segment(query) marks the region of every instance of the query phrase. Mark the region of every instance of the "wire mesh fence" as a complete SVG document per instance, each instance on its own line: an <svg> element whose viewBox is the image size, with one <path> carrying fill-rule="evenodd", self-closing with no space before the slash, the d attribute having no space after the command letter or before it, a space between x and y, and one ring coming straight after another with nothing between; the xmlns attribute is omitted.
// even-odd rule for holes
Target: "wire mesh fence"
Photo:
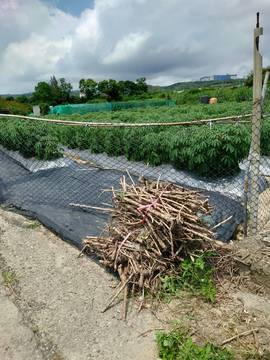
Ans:
<svg viewBox="0 0 270 360"><path fill-rule="evenodd" d="M90 234L97 236L101 234L109 216L96 209L112 206L112 196L110 190L119 187L121 177L125 176L127 180L137 182L140 177L168 182L197 190L207 197L212 208L211 215L201 218L211 229L215 229L216 238L223 241L228 241L243 235L246 224L253 219L252 230L253 235L269 225L270 217L270 192L269 187L270 165L270 149L269 145L270 119L266 115L258 129L252 131L251 115L240 116L221 119L217 121L209 119L202 122L196 122L168 125L164 123L154 126L150 124L109 124L83 123L57 120L57 123L2 117L0 127L0 165L1 169L0 198L2 204L14 207L36 217L46 225L67 239L78 245L83 237ZM259 131L261 142L259 152L249 151L253 131Z"/></svg>

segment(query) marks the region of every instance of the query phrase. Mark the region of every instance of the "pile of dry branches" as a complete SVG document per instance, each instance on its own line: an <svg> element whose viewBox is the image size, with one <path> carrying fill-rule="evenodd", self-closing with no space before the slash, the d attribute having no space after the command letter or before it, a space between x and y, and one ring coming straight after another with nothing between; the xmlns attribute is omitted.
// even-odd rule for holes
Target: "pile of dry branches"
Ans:
<svg viewBox="0 0 270 360"><path fill-rule="evenodd" d="M89 251L93 252L99 257L102 264L118 273L121 280L121 285L113 299L123 290L126 302L128 291L144 293L145 289L151 293L155 292L160 284L161 278L166 275L174 274L181 261L195 251L209 249L212 245L214 234L201 220L202 216L211 213L207 198L195 191L172 184L156 181L149 181L142 179L137 185L132 181L128 184L123 176L121 180L121 190L112 190L113 196L114 208L109 210L112 214L112 220L109 226L107 237L87 237L84 241L85 248ZM95 208L106 211L106 209Z"/></svg>

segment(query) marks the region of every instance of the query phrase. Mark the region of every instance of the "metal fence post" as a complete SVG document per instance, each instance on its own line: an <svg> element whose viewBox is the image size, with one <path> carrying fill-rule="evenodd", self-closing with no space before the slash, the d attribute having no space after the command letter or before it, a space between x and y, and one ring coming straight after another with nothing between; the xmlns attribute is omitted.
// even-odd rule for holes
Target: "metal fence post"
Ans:
<svg viewBox="0 0 270 360"><path fill-rule="evenodd" d="M250 218L250 226L249 230L250 234L254 236L257 234L258 226L258 213L259 191L260 160L260 140L261 136L262 96L262 56L259 50L259 41L260 37L263 33L263 28L260 27L259 20L259 13L257 13L257 23L256 27L254 31L254 54L253 89L253 105L252 128L252 133L250 157L250 198L249 202Z"/></svg>

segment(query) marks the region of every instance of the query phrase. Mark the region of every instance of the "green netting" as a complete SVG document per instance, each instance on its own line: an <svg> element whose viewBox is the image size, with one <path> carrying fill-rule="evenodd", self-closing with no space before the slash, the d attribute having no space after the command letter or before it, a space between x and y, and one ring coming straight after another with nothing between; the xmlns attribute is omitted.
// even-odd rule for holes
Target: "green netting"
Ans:
<svg viewBox="0 0 270 360"><path fill-rule="evenodd" d="M81 104L63 105L59 105L54 107L50 109L50 114L61 114L65 115L80 114L84 114L92 112L114 111L126 109L139 108L153 107L166 106L174 106L176 105L175 101L171 100L162 100L156 99L158 100L131 101L123 102L101 103Z"/></svg>

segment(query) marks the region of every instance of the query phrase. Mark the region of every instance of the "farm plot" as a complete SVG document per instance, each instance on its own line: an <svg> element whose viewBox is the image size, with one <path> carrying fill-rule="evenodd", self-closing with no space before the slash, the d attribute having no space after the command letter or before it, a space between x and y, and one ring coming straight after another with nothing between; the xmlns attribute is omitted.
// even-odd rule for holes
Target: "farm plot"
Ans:
<svg viewBox="0 0 270 360"><path fill-rule="evenodd" d="M250 143L250 126L241 124L237 126L230 124L213 126L210 130L209 126L176 127L172 128L160 127L102 129L98 128L87 128L47 125L22 121L1 120L0 137L0 143L7 149L20 151L24 156L47 160L58 158L63 156L58 144L63 145L72 149L89 150L93 153L105 153L111 156L119 156L123 155L130 161L142 161L151 165L172 164L176 169L186 170L208 178L217 178L221 176L232 175L239 171L239 163L247 156ZM87 116L72 116L72 120L103 122L107 121L136 123L140 121L146 123L151 122L182 121L194 119L218 117L226 115L241 114L248 112L250 104L244 103L230 103L213 107L195 106L191 107L181 106L174 108L168 108L163 113L160 109L128 111L120 111L112 115L107 113L100 113L94 117L92 113ZM269 155L270 149L268 140L270 131L269 121L264 123L262 137L262 155Z"/></svg>
<svg viewBox="0 0 270 360"><path fill-rule="evenodd" d="M88 204L101 207L103 203L110 203L109 194L103 191L119 185L119 180L127 168L135 177L144 176L182 184L199 189L208 196L213 207L212 216L207 220L210 227L225 221L217 230L217 238L228 241L234 234L238 225L244 221L245 213L241 203L220 194L240 195L236 192L243 187L243 173L239 175L239 163L247 156L250 143L250 124L227 124L211 126L173 127L117 128L109 129L62 126L17 120L1 119L0 142L4 148L18 152L25 158L30 158L28 165L15 156L16 160L32 171L15 183L5 181L4 202L25 210L31 215L39 217L44 224L58 232L65 238L78 244L83 236L90 234L87 230L91 225L95 234L100 232L106 221L106 217L72 208L71 203ZM128 122L179 121L247 113L249 104L244 103L227 105L221 104L216 107L195 106L191 107L183 106L166 109L161 117L161 109L122 111L112 114L99 114L95 116L72 116L72 120ZM262 140L264 154L269 155L270 150L268 142L270 127L266 119L263 128ZM38 160L50 161L41 164ZM4 160L2 169L7 166ZM39 170L34 175L35 168Z"/></svg>

